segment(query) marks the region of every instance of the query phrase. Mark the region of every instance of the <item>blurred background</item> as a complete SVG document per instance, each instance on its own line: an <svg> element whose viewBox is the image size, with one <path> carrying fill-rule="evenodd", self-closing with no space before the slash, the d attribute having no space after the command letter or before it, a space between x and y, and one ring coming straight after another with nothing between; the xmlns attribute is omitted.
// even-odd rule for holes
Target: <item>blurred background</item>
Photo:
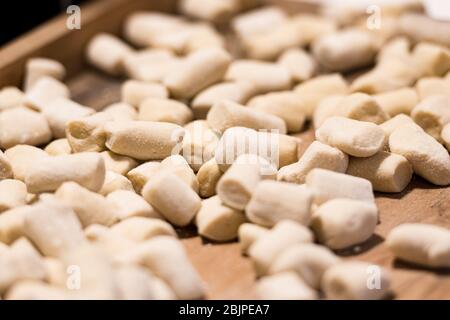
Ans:
<svg viewBox="0 0 450 320"><path fill-rule="evenodd" d="M74 4L80 4L90 0L76 0L72 1L68 0L45 0L31 1L9 0L7 1L2 1L1 7L0 32L0 45L1 45L30 30L40 24L60 13L65 11L68 6Z"/></svg>
<svg viewBox="0 0 450 320"><path fill-rule="evenodd" d="M0 46L35 27L62 12L66 12L67 7L74 4L78 5L84 3L96 0L45 0L31 1L9 0L1 2L0 29ZM420 0L260 0L270 3L275 3L296 7L303 4L302 8L307 8L319 4L336 7L349 6L357 8L367 8L367 6L374 4L389 4L407 2L422 1ZM443 20L450 20L450 0L422 0L428 15L436 19ZM147 0L150 1L166 1L164 0Z"/></svg>

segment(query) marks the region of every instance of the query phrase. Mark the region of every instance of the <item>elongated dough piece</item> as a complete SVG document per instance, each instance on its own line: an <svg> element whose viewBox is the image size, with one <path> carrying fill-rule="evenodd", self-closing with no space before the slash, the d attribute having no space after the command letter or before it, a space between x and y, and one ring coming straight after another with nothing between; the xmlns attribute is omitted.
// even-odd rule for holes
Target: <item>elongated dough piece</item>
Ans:
<svg viewBox="0 0 450 320"><path fill-rule="evenodd" d="M64 182L71 181L75 182L88 189L95 192L99 191L103 185L105 176L105 165L103 160L99 154L86 152L82 153L52 157L49 156L38 160L26 170L25 181L29 192L34 193L40 193L50 191L54 191L61 186Z"/></svg>
<svg viewBox="0 0 450 320"><path fill-rule="evenodd" d="M160 162L156 161L150 161L142 164L131 170L127 174L127 178L132 182L134 190L138 193L141 193L142 189L154 173L156 173L160 168Z"/></svg>
<svg viewBox="0 0 450 320"><path fill-rule="evenodd" d="M225 79L231 81L236 81L241 80L250 82L254 86L255 94L262 94L274 91L288 90L291 85L291 75L287 68L277 64L252 60L236 60L231 63L225 76Z"/></svg>
<svg viewBox="0 0 450 320"><path fill-rule="evenodd" d="M201 166L197 174L197 177L199 185L199 195L203 198L208 198L214 196L216 193L216 188L217 184L221 177L222 177L223 173L214 158L208 161Z"/></svg>
<svg viewBox="0 0 450 320"><path fill-rule="evenodd" d="M315 110L319 104L321 100L329 96L340 95L344 95L348 93L349 89L348 85L344 78L339 74L330 74L328 75L322 75L308 80L296 86L294 89L295 92L300 95L305 104L306 108L306 116L311 119Z"/></svg>
<svg viewBox="0 0 450 320"><path fill-rule="evenodd" d="M277 180L300 184L306 183L305 182L307 174L314 168L321 168L342 173L346 172L348 165L348 156L343 152L336 148L329 146L318 141L314 141L306 150L301 157L298 162L283 167L278 171Z"/></svg>
<svg viewBox="0 0 450 320"><path fill-rule="evenodd" d="M84 233L90 244L92 244L99 248L106 253L111 256L117 256L124 252L129 250L136 245L136 243L119 234L114 232L107 227L99 224L91 224L84 229Z"/></svg>
<svg viewBox="0 0 450 320"><path fill-rule="evenodd" d="M390 290L390 285L391 281L390 276L384 268L364 262L356 261L344 261L329 268L325 273L322 279L322 289L327 299L336 300L377 300L382 299L387 296Z"/></svg>
<svg viewBox="0 0 450 320"><path fill-rule="evenodd" d="M255 9L248 12L242 13L233 18L232 23L232 27L234 31L241 37L251 36L255 34L263 33L269 31L273 28L280 25L285 22L288 18L287 14L283 10L277 6L264 6L264 7Z"/></svg>
<svg viewBox="0 0 450 320"><path fill-rule="evenodd" d="M124 266L120 266L116 272L116 276L120 293L120 298L123 300L154 300L156 297L153 286L153 277L143 267L130 265L126 265Z"/></svg>
<svg viewBox="0 0 450 320"><path fill-rule="evenodd" d="M221 170L226 171L233 162L242 154L250 154L257 155L265 159L272 165L277 168L285 166L296 162L298 158L300 139L290 136L265 131L259 132L252 129L240 127L233 127L226 130L218 142L215 152L215 159Z"/></svg>
<svg viewBox="0 0 450 320"><path fill-rule="evenodd" d="M298 18L292 18L283 23L266 32L253 35L250 37L244 37L240 39L242 47L249 58L257 60L273 60L279 57L279 55L287 49L299 47L305 44L307 41L304 30L302 27L305 23Z"/></svg>
<svg viewBox="0 0 450 320"><path fill-rule="evenodd" d="M255 188L262 179L265 174L268 174L267 170L273 169L268 162L264 159L255 155L247 154L243 154L236 159L228 170L220 179L217 185L216 191L223 203L237 210L244 210L250 200Z"/></svg>
<svg viewBox="0 0 450 320"><path fill-rule="evenodd" d="M134 217L141 217L162 219L161 214L157 211L144 199L133 191L125 190L117 190L110 193L106 196L106 200L118 209L116 210L119 220L128 220Z"/></svg>
<svg viewBox="0 0 450 320"><path fill-rule="evenodd" d="M129 171L138 166L139 163L135 160L133 158L117 154L113 152L109 151L104 151L100 153L105 163L105 170L113 172L122 175L126 175Z"/></svg>
<svg viewBox="0 0 450 320"><path fill-rule="evenodd" d="M104 108L102 111L103 112L110 115L113 119L115 121L119 121L136 120L137 118L137 113L136 109L132 106L126 103L120 102L116 103L114 103Z"/></svg>
<svg viewBox="0 0 450 320"><path fill-rule="evenodd" d="M287 130L285 122L280 117L260 111L248 108L231 101L224 100L214 105L209 112L207 116L207 120L212 129L216 130L217 132L222 133L227 129L234 127L245 127L257 130L261 129L270 130L275 130L279 133L285 134Z"/></svg>
<svg viewBox="0 0 450 320"><path fill-rule="evenodd" d="M4 87L4 88L0 90L0 111L3 111L8 109L17 107L24 104L25 102L25 94L19 89L15 87L10 86L8 87Z"/></svg>
<svg viewBox="0 0 450 320"><path fill-rule="evenodd" d="M405 157L412 165L415 173L421 176L430 182L436 185L446 185L450 184L450 157L448 151L438 142L432 137L423 131L418 125L412 123L406 124L396 129L389 137L389 147L392 153L396 153Z"/></svg>
<svg viewBox="0 0 450 320"><path fill-rule="evenodd" d="M165 77L164 83L174 97L181 98L191 98L204 89L213 84L222 80L231 61L231 59L228 53L222 49L218 48L205 48L191 53L181 65L178 70L174 70Z"/></svg>
<svg viewBox="0 0 450 320"><path fill-rule="evenodd" d="M0 180L0 213L7 210L17 207L21 206L26 205L27 191L26 185L22 181L18 180L10 179L6 179L4 180Z"/></svg>
<svg viewBox="0 0 450 320"><path fill-rule="evenodd" d="M441 21L433 19L425 14L421 13L410 12L405 14L401 16L398 22L399 24L400 31L416 42L423 41L427 41L437 43L446 46L450 46L449 27L449 23L446 21Z"/></svg>
<svg viewBox="0 0 450 320"><path fill-rule="evenodd" d="M92 115L72 120L66 123L66 129L65 129L67 140L70 146L70 149L74 152L99 152L105 150L106 132L105 134L104 126L106 122L113 120L112 115L103 112L99 112Z"/></svg>
<svg viewBox="0 0 450 320"><path fill-rule="evenodd" d="M5 151L5 155L11 165L13 172L14 178L18 180L25 181L26 172L32 167L37 160L48 157L47 153L41 149L33 146L25 145L18 145Z"/></svg>
<svg viewBox="0 0 450 320"><path fill-rule="evenodd" d="M363 201L373 204L374 202L374 197L371 182L365 179L323 169L315 168L309 172L306 178L306 186L312 190L314 197L314 203L319 205L330 200L338 198L345 198Z"/></svg>
<svg viewBox="0 0 450 320"><path fill-rule="evenodd" d="M300 243L292 246L283 251L273 262L270 267L269 274L277 274L283 272L291 271L295 272L310 286L316 289L320 289L321 280L326 270L335 264L341 259L330 250L323 246L310 243Z"/></svg>
<svg viewBox="0 0 450 320"><path fill-rule="evenodd" d="M45 268L43 260L41 256L29 241L25 238L21 238L14 242L6 253L1 257L0 264L2 271L0 278L0 291L2 294L10 287L14 284L22 280L44 280L45 276Z"/></svg>
<svg viewBox="0 0 450 320"><path fill-rule="evenodd" d="M219 139L218 134L211 129L206 120L197 120L192 122L191 122L184 127L186 131L183 141L183 146L182 155L186 160L194 171L198 171L202 165L214 157L214 153Z"/></svg>
<svg viewBox="0 0 450 320"><path fill-rule="evenodd" d="M71 298L66 291L58 287L50 285L44 282L40 281L34 281L29 280L18 282L9 289L5 297L6 300L66 300Z"/></svg>
<svg viewBox="0 0 450 320"><path fill-rule="evenodd" d="M46 106L42 112L46 118L48 122L54 138L66 138L66 126L68 122L84 117L94 114L95 110L91 108L83 106L73 101L66 98L58 98L53 100Z"/></svg>
<svg viewBox="0 0 450 320"><path fill-rule="evenodd" d="M349 163L347 173L348 174L366 179L370 181L375 191L386 192L402 192L411 180L413 172L412 167L406 158L400 155L381 151L379 153L367 158L361 158L351 157Z"/></svg>
<svg viewBox="0 0 450 320"><path fill-rule="evenodd" d="M173 173L169 172L162 172L152 177L152 178L144 187L142 194L144 198L154 207L168 220L175 225L180 226L185 226L191 223L192 220L201 206L201 199L187 184Z"/></svg>
<svg viewBox="0 0 450 320"><path fill-rule="evenodd" d="M380 125L380 128L385 132L386 138L387 138L386 143L388 143L389 136L398 128L403 125L406 124L414 123L414 122L410 116L403 114L398 114L398 115L388 120Z"/></svg>
<svg viewBox="0 0 450 320"><path fill-rule="evenodd" d="M450 82L448 79L437 77L425 77L418 80L416 84L415 88L420 99L423 100L429 96L440 95L450 95Z"/></svg>
<svg viewBox="0 0 450 320"><path fill-rule="evenodd" d="M28 60L25 67L25 71L24 90L28 91L41 77L46 76L52 77L60 81L62 81L66 74L65 67L58 61L52 59L37 57Z"/></svg>
<svg viewBox="0 0 450 320"><path fill-rule="evenodd" d="M62 261L69 267L73 274L79 277L69 285L75 290L71 290L73 299L93 300L115 300L120 298L120 293L118 289L118 283L116 278L114 262L107 253L93 245L86 243L68 252L62 257Z"/></svg>
<svg viewBox="0 0 450 320"><path fill-rule="evenodd" d="M305 122L306 112L304 104L300 96L293 92L285 91L283 92L278 92L261 95L254 97L248 102L247 106L251 108L277 116L284 120L286 124L287 130L289 133L293 133L301 131Z"/></svg>
<svg viewBox="0 0 450 320"><path fill-rule="evenodd" d="M289 71L294 82L299 82L305 81L311 78L316 74L318 67L316 62L311 55L304 50L300 48L292 48L282 53L277 61L277 63L287 68Z"/></svg>
<svg viewBox="0 0 450 320"><path fill-rule="evenodd" d="M59 201L52 199L46 199L28 208L24 218L24 233L37 247L44 255L58 258L77 248L85 243L85 237L82 230L81 224L73 210L68 206L63 204Z"/></svg>
<svg viewBox="0 0 450 320"><path fill-rule="evenodd" d="M63 83L51 77L45 76L39 79L27 93L26 91L25 100L25 105L42 112L52 101L60 98L64 98L68 99L70 95L70 92L67 86Z"/></svg>
<svg viewBox="0 0 450 320"><path fill-rule="evenodd" d="M47 145L44 149L44 151L48 153L51 156L67 155L72 153L72 149L67 139L63 138L61 139L54 140Z"/></svg>
<svg viewBox="0 0 450 320"><path fill-rule="evenodd" d="M140 160L161 160L173 154L178 154L177 147L181 148L181 144L184 134L184 128L174 124L145 121L127 121L125 122L109 122L105 124L105 130L107 138L106 143L107 148L116 153L134 158Z"/></svg>
<svg viewBox="0 0 450 320"><path fill-rule="evenodd" d="M24 232L24 221L26 214L29 210L29 206L22 206L3 212L0 216L0 243L4 243L9 245L18 239L25 235Z"/></svg>
<svg viewBox="0 0 450 320"><path fill-rule="evenodd" d="M163 235L177 237L176 231L174 229L169 223L160 219L145 217L134 216L126 219L114 225L110 231L117 232L133 241L140 242L148 240L154 237Z"/></svg>
<svg viewBox="0 0 450 320"><path fill-rule="evenodd" d="M266 180L259 183L253 193L250 201L246 207L246 215L251 222L267 227L271 227L280 221L286 219L295 221L303 225L308 226L310 222L311 214L311 208L313 197L312 192L308 190L305 186L300 186L288 183Z"/></svg>
<svg viewBox="0 0 450 320"><path fill-rule="evenodd" d="M167 99L169 95L168 91L165 86L157 83L143 82L135 80L128 80L122 84L121 91L121 99L123 102L135 107L139 107L142 102L148 98L152 98Z"/></svg>
<svg viewBox="0 0 450 320"><path fill-rule="evenodd" d="M442 227L432 225L415 223L407 223L395 227L388 235L386 241L389 248L397 258L411 263L434 268L450 268L450 231Z"/></svg>
<svg viewBox="0 0 450 320"><path fill-rule="evenodd" d="M177 58L169 49L148 48L143 50L137 51L132 54L127 56L124 61L124 65L127 75L132 79L145 82L162 82L166 75L179 66L181 59Z"/></svg>
<svg viewBox="0 0 450 320"><path fill-rule="evenodd" d="M384 111L391 117L401 114L409 115L413 109L419 101L418 94L414 89L408 88L404 88L396 90L378 94L373 96L375 100Z"/></svg>
<svg viewBox="0 0 450 320"><path fill-rule="evenodd" d="M354 80L351 86L351 90L354 92L364 92L370 94L375 94L394 90L411 86L420 76L420 72L415 68L410 67L415 64L409 51L410 42L402 38L396 38L386 44L379 54L376 67L370 71L360 76Z"/></svg>
<svg viewBox="0 0 450 320"><path fill-rule="evenodd" d="M428 76L442 76L450 70L450 52L448 48L435 44L423 42L416 45L413 51L412 56L413 60L415 63L415 67L419 69L421 77Z"/></svg>
<svg viewBox="0 0 450 320"><path fill-rule="evenodd" d="M111 171L106 171L103 187L97 192L100 194L104 196L106 196L111 193L115 191L121 190L134 192L133 186L131 182L124 176L115 172Z"/></svg>
<svg viewBox="0 0 450 320"><path fill-rule="evenodd" d="M118 217L117 208L109 202L101 195L90 191L73 182L67 182L62 184L55 193L55 197L59 200L72 208L77 215L83 227L86 227L93 224L99 224L107 226L110 226L118 221Z"/></svg>
<svg viewBox="0 0 450 320"><path fill-rule="evenodd" d="M337 105L338 111L341 116L356 120L375 123L376 124L380 124L384 122L389 119L389 115L383 110L373 97L363 93L354 93L344 97L339 101Z"/></svg>
<svg viewBox="0 0 450 320"><path fill-rule="evenodd" d="M185 15L197 19L209 21L215 23L223 23L230 19L232 15L236 13L240 8L240 1L214 1L214 2L206 0L181 0L178 5L179 10Z"/></svg>
<svg viewBox="0 0 450 320"><path fill-rule="evenodd" d="M341 117L332 117L327 119L316 132L316 139L331 146L335 147L350 155L357 157L368 157L373 155L382 149L385 140L385 136L383 130L375 124Z"/></svg>
<svg viewBox="0 0 450 320"><path fill-rule="evenodd" d="M180 155L172 155L163 160L159 168L159 172L169 172L174 174L178 177L196 193L198 193L199 187L198 181L196 176L194 172L185 159Z"/></svg>
<svg viewBox="0 0 450 320"><path fill-rule="evenodd" d="M225 241L230 241L238 237L238 228L247 220L244 213L235 209L223 205L222 202L218 196L215 196L202 201L202 206L196 216L196 223L199 235L211 240L220 242Z"/></svg>
<svg viewBox="0 0 450 320"><path fill-rule="evenodd" d="M338 109L339 102L346 96L338 95L332 95L322 99L315 109L312 117L313 125L316 130L329 118L335 116L341 116L339 107Z"/></svg>
<svg viewBox="0 0 450 320"><path fill-rule="evenodd" d="M251 245L257 240L265 234L265 233L269 231L270 230L266 228L252 223L244 223L239 227L238 234L239 242L241 247L241 251L245 254L246 254Z"/></svg>
<svg viewBox="0 0 450 320"><path fill-rule="evenodd" d="M205 49L224 49L225 45L223 36L210 25L206 23L198 22L194 22L177 29L171 30L165 33L159 33L152 39L151 47L158 48L167 49L179 55L184 55L194 53L197 51ZM169 74L175 69L170 70Z"/></svg>
<svg viewBox="0 0 450 320"><path fill-rule="evenodd" d="M10 148L22 144L37 146L48 143L53 136L46 118L42 114L25 107L17 107L0 112L0 146L4 149Z"/></svg>
<svg viewBox="0 0 450 320"><path fill-rule="evenodd" d="M245 104L254 94L254 87L249 81L231 81L229 82L224 82L213 85L198 93L192 102L191 105L194 115L196 119L205 119L209 111L213 105L222 100L229 100L241 104Z"/></svg>
<svg viewBox="0 0 450 320"><path fill-rule="evenodd" d="M159 33L164 33L173 30L177 30L181 27L185 26L185 20L179 16L164 13L149 11L138 11L128 16L124 23L124 35L126 39L135 45L141 47L146 47L150 46L155 36Z"/></svg>
<svg viewBox="0 0 450 320"><path fill-rule="evenodd" d="M309 243L313 242L313 234L309 229L302 225L290 220L285 220L279 222L269 231L257 239L249 248L249 257L253 260L256 271L258 275L263 275L268 273L271 264L283 250L294 244L303 243Z"/></svg>
<svg viewBox="0 0 450 320"><path fill-rule="evenodd" d="M86 49L86 55L87 59L92 65L109 74L114 76L121 75L124 71L123 63L127 55L132 54L133 49L114 35L105 33L99 33L92 38L89 42Z"/></svg>
<svg viewBox="0 0 450 320"><path fill-rule="evenodd" d="M266 276L257 282L256 289L259 298L266 300L314 300L318 299L318 295L316 291L311 288L304 282L300 276L293 272L288 271L286 272L282 272L274 275Z"/></svg>
<svg viewBox="0 0 450 320"><path fill-rule="evenodd" d="M139 105L139 109L138 120L144 121L148 121L167 122L176 124L180 125L184 125L193 120L193 113L190 108L186 105L178 101L169 99L158 98L150 97L142 101Z"/></svg>
<svg viewBox="0 0 450 320"><path fill-rule="evenodd" d="M430 96L422 100L413 110L411 114L412 119L420 126L430 135L440 142L442 142L440 134L444 126L448 123L450 123L450 96L442 95L438 95L434 96Z"/></svg>
<svg viewBox="0 0 450 320"><path fill-rule="evenodd" d="M378 220L378 214L376 205L365 201L337 198L326 202L317 208L313 216L311 225L313 230L319 241L331 249L343 249L363 242L370 238L373 234Z"/></svg>
<svg viewBox="0 0 450 320"><path fill-rule="evenodd" d="M200 299L204 297L205 293L205 285L196 271L189 261L184 248L180 241L170 236L157 236L145 242L134 248L119 258L119 261L138 263L147 267L157 276L166 282L171 288L179 299Z"/></svg>
<svg viewBox="0 0 450 320"><path fill-rule="evenodd" d="M313 44L313 50L314 56L319 63L327 69L333 71L339 71L343 72L362 67L368 66L373 62L378 49L375 43L373 35L369 32L350 28L325 35L317 39Z"/></svg>

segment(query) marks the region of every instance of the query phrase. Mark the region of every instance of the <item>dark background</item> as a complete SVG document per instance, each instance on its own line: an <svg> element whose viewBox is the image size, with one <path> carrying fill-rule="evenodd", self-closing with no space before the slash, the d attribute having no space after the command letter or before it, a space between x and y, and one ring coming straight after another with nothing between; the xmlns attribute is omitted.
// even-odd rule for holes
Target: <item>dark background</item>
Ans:
<svg viewBox="0 0 450 320"><path fill-rule="evenodd" d="M88 0L73 0L75 1L62 0L1 0L0 5L0 46L12 40L18 36L32 29L38 25L55 16L60 12L64 12L69 5L82 3Z"/></svg>

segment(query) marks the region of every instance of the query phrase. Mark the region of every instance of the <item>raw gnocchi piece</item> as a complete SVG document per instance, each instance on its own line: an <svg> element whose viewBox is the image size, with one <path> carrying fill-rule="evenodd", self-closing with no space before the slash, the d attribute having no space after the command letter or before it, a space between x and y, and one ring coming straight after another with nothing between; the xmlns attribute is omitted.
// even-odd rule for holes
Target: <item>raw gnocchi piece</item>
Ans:
<svg viewBox="0 0 450 320"><path fill-rule="evenodd" d="M381 150L384 145L385 137L383 130L378 126L372 123L361 121L340 117L331 117L324 122L316 132L316 139L321 142L337 148L350 155L357 157L369 157Z"/></svg>
<svg viewBox="0 0 450 320"><path fill-rule="evenodd" d="M433 268L446 268L450 267L450 231L442 227L432 225L415 223L407 223L398 226L391 230L387 237L386 241L389 248L397 258L411 263Z"/></svg>

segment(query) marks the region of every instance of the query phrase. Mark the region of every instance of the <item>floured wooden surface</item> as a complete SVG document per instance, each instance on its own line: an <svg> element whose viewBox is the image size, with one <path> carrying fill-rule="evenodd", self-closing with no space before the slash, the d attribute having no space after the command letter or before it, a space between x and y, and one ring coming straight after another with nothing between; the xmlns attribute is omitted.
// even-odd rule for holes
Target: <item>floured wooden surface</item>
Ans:
<svg viewBox="0 0 450 320"><path fill-rule="evenodd" d="M443 188L434 186L419 177L415 176L410 184L401 194L388 194L376 193L376 199L380 214L380 223L376 229L375 235L368 241L359 247L338 253L349 259L358 259L375 263L387 267L392 273L394 297L398 299L450 299L450 271L442 271L419 269L407 264L394 261L393 257L383 242L390 230L397 225L407 222L419 222L439 225L450 229L450 187ZM255 274L250 260L242 256L238 242L222 244L211 243L195 235L195 228L179 231L180 235L192 262L209 288L208 297L212 299L252 299L256 297L253 288L255 280ZM90 107L99 108L111 103L119 101L121 80L114 80L89 70L81 72L77 77L70 80L69 84L74 100ZM302 138L303 151L313 141L314 137L313 129L295 135Z"/></svg>

